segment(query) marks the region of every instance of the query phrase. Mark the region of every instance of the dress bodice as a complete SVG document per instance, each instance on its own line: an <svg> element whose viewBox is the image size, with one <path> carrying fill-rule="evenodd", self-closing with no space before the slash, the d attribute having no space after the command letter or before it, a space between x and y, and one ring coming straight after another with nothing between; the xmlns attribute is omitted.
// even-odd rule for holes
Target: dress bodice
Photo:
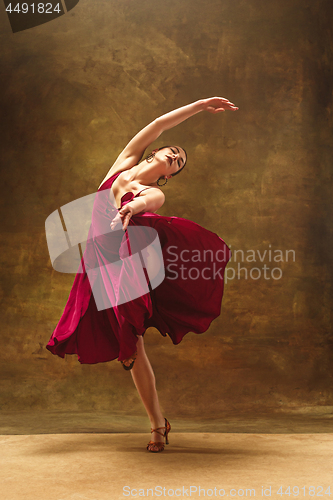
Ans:
<svg viewBox="0 0 333 500"><path fill-rule="evenodd" d="M134 199L135 197L139 196L141 192L149 188L150 187L146 187L141 190L135 195L131 192L130 191L125 193L124 194L121 198L121 206L116 209L120 210L124 204L128 203ZM111 187L113 183L117 177L122 172L118 172L109 178L102 184L98 190L99 191L101 191L105 189L111 189Z"/></svg>

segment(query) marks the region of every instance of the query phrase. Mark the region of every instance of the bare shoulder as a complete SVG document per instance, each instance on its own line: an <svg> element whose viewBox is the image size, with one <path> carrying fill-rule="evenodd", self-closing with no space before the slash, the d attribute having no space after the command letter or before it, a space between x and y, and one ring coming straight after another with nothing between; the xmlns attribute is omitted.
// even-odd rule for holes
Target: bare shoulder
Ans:
<svg viewBox="0 0 333 500"><path fill-rule="evenodd" d="M148 196L146 195L150 195L154 197L154 198L158 198L164 201L165 201L165 195L163 191L159 188L154 186L155 187L150 187L144 190L142 194Z"/></svg>
<svg viewBox="0 0 333 500"><path fill-rule="evenodd" d="M154 212L157 210L164 204L165 200L165 195L162 190L156 187L151 187L147 189L146 189L141 193L140 193L139 197L144 197L146 204L146 211L149 211Z"/></svg>
<svg viewBox="0 0 333 500"><path fill-rule="evenodd" d="M164 196L165 196L164 192L159 188L155 186L149 186L148 188L148 186L146 187L154 192L159 193Z"/></svg>

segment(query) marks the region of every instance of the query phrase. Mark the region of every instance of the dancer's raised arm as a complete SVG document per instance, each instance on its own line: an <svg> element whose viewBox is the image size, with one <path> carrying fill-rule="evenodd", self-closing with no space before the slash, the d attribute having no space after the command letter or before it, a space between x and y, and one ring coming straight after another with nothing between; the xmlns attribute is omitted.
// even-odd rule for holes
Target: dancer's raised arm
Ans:
<svg viewBox="0 0 333 500"><path fill-rule="evenodd" d="M212 113L224 112L226 109L235 110L239 109L227 99L220 97L212 97L214 98L202 99L188 105L178 108L159 117L142 129L139 133L135 135L120 154L108 173L108 177L120 171L126 170L137 164L141 158L146 148L153 142L166 130L170 129L194 115L202 111L208 111Z"/></svg>

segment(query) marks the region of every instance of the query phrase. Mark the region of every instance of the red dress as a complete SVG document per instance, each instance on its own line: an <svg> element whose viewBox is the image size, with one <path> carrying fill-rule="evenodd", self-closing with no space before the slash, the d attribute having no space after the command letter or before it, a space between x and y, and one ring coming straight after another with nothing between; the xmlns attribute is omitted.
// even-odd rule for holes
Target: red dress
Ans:
<svg viewBox="0 0 333 500"><path fill-rule="evenodd" d="M106 180L98 190L97 195L107 195L95 203L85 251L62 315L46 347L50 352L63 358L68 354L77 354L79 363L88 364L126 359L136 351L137 335L143 335L148 327L156 327L163 336L168 335L176 346L188 332L199 333L206 332L212 321L220 315L224 282L224 270L231 256L231 251L223 240L216 234L187 219L176 217L168 217L149 212L143 212L133 215L125 232L121 229L110 231L110 224L119 209L110 203L108 192L120 172ZM133 260L139 253L152 242L152 231L158 235L158 245L163 256L164 279L157 285L152 286L152 273L148 274L143 258ZM121 207L134 199L133 193L127 191L121 200ZM133 228L140 233L135 235L134 245L129 244L128 232ZM143 275L146 282L146 294L142 283Z"/></svg>

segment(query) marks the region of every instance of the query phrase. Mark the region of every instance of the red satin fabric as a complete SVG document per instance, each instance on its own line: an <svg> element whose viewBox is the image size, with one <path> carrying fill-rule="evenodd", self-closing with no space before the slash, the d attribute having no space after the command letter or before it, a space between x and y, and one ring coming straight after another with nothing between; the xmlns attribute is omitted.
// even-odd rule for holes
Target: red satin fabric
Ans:
<svg viewBox="0 0 333 500"><path fill-rule="evenodd" d="M206 332L212 321L220 315L224 283L223 277L225 268L231 256L230 250L224 241L216 234L187 219L176 217L165 217L148 211L133 215L128 226L151 227L157 231L162 250L165 272L165 277L161 284L136 299L98 311L92 290L96 267L102 268L103 289L107 297L113 295L124 276L134 269L127 270L128 243L125 232L121 230L110 232L110 223L117 212L117 208L109 209L108 192L119 173L111 177L99 188L98 193L105 192L107 196L94 205L91 224L85 251L62 315L46 347L50 352L63 358L68 354L77 354L79 363L90 364L110 361L115 359L124 360L136 351L137 335L144 335L146 328L153 326L164 336L169 335L174 345L181 343L182 338L189 332L200 333ZM131 201L135 196L129 192L122 197L121 206ZM106 271L104 267L109 262L116 263L111 273ZM191 266L197 269L190 274L180 268L181 264L188 270ZM134 273L131 277L133 287L137 286L138 280ZM213 254L213 260L202 258L206 249L206 256ZM144 267L145 276L149 282L148 275ZM179 257L175 263L175 253ZM186 262L194 256L194 261Z"/></svg>

